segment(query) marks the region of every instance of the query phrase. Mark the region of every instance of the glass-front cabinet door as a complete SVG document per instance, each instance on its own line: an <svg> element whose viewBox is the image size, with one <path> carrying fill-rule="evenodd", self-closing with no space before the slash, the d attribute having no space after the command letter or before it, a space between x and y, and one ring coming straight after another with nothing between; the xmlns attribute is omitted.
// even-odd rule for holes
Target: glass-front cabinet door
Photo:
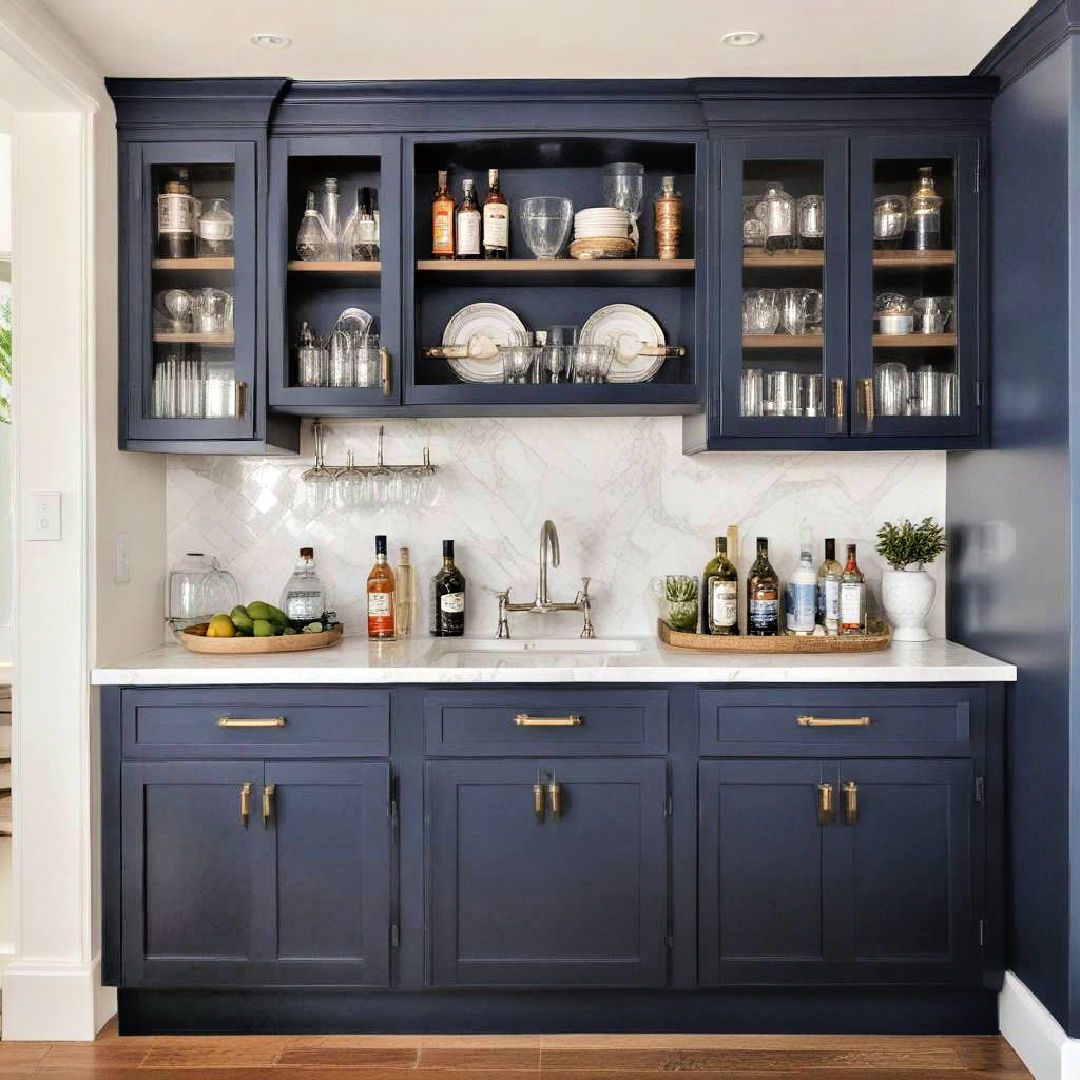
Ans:
<svg viewBox="0 0 1080 1080"><path fill-rule="evenodd" d="M978 140L973 137L882 137L854 138L851 145L851 357L854 405L851 435L881 438L944 438L977 434L980 343L978 249Z"/></svg>
<svg viewBox="0 0 1080 1080"><path fill-rule="evenodd" d="M401 272L400 226L401 139L397 136L287 136L272 138L268 240L268 339L270 407L281 412L364 415L400 403Z"/></svg>
<svg viewBox="0 0 1080 1080"><path fill-rule="evenodd" d="M129 375L124 401L128 439L184 441L249 440L256 436L256 205L255 144L251 142L135 143L128 152L132 213L127 219L135 234L128 247L129 317L124 323L124 349Z"/></svg>
<svg viewBox="0 0 1080 1080"><path fill-rule="evenodd" d="M839 438L847 434L847 256L846 143L842 138L793 138L726 140L721 144L720 177L722 211L719 291L721 310L722 431L725 436L771 439Z"/></svg>

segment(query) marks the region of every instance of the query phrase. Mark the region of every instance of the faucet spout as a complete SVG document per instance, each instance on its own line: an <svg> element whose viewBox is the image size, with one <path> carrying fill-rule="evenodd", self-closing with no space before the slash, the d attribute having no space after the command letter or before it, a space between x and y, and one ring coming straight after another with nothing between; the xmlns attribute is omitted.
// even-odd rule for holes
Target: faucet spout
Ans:
<svg viewBox="0 0 1080 1080"><path fill-rule="evenodd" d="M557 530L553 521L547 518L542 525L540 540L539 580L537 594L537 606L545 606L549 603L547 581L548 557L550 553L552 567L558 567L560 562L559 541Z"/></svg>

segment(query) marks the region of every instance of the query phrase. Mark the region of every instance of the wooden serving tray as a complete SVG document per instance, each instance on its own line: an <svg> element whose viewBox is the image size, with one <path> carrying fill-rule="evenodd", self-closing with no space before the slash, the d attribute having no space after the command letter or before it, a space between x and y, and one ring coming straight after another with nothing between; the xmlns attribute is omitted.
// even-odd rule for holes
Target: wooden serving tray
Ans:
<svg viewBox="0 0 1080 1080"><path fill-rule="evenodd" d="M868 634L863 637L839 637L782 635L775 637L725 636L692 633L674 630L665 620L658 620L658 636L662 642L676 648L708 652L786 654L835 654L875 652L889 648L892 638L891 627L883 619L869 619Z"/></svg>
<svg viewBox="0 0 1080 1080"><path fill-rule="evenodd" d="M266 637L239 637L227 638L209 637L179 632L174 635L189 651L208 654L241 655L301 652L326 648L335 644L343 637L343 630L339 628L315 634L299 633L294 635Z"/></svg>

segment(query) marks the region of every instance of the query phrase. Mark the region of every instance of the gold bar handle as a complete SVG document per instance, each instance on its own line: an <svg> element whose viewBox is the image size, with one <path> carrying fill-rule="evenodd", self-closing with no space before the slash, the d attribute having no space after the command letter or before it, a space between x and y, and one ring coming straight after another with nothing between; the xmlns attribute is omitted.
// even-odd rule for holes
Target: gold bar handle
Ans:
<svg viewBox="0 0 1080 1080"><path fill-rule="evenodd" d="M874 392L872 379L867 378L859 380L858 394L860 405L860 412L865 416L866 424L866 431L872 431L875 417Z"/></svg>
<svg viewBox="0 0 1080 1080"><path fill-rule="evenodd" d="M845 380L842 378L835 378L831 380L833 393L834 413L838 428L842 427L845 417Z"/></svg>
<svg viewBox="0 0 1080 1080"><path fill-rule="evenodd" d="M865 727L870 725L872 721L870 716L864 716L843 718L829 717L819 717L808 715L801 715L796 717L797 726L814 728L823 727Z"/></svg>
<svg viewBox="0 0 1080 1080"><path fill-rule="evenodd" d="M858 807L857 803L858 793L857 784L853 781L849 781L843 784L844 802L844 821L845 825L850 826L857 824L858 814Z"/></svg>
<svg viewBox="0 0 1080 1080"><path fill-rule="evenodd" d="M282 716L258 718L236 718L222 716L217 721L217 726L224 728L276 728L285 726L286 718Z"/></svg>
<svg viewBox="0 0 1080 1080"><path fill-rule="evenodd" d="M556 780L554 774L548 786L548 791L552 816L556 818L560 817L562 810L561 794L562 796L561 786Z"/></svg>
<svg viewBox="0 0 1080 1080"><path fill-rule="evenodd" d="M263 787L262 808L262 815L264 827L269 827L273 812L276 787L273 783Z"/></svg>
<svg viewBox="0 0 1080 1080"><path fill-rule="evenodd" d="M834 789L832 783L822 783L817 785L817 818L819 826L828 826L833 822L835 812L833 799Z"/></svg>
<svg viewBox="0 0 1080 1080"><path fill-rule="evenodd" d="M575 727L583 725L583 718L577 715L557 716L534 716L523 713L515 715L513 723L517 726L528 727Z"/></svg>
<svg viewBox="0 0 1080 1080"><path fill-rule="evenodd" d="M543 824L545 809L545 791L543 781L539 771L537 775L537 780L533 787L533 806L535 819L537 824Z"/></svg>
<svg viewBox="0 0 1080 1080"><path fill-rule="evenodd" d="M391 366L389 350L385 348L380 348L381 374L382 391L385 396L390 396L391 390Z"/></svg>
<svg viewBox="0 0 1080 1080"><path fill-rule="evenodd" d="M247 827L249 823L251 794L253 785L249 782L245 782L241 787L240 796L240 819L243 827Z"/></svg>

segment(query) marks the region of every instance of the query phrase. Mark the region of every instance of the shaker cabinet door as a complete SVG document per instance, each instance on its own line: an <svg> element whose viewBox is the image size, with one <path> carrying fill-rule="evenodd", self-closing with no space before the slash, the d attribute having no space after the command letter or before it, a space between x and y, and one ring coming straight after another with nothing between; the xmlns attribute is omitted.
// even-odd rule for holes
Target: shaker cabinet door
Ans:
<svg viewBox="0 0 1080 1080"><path fill-rule="evenodd" d="M666 763L659 760L518 760L512 761L443 761L427 765L430 981L434 986L656 987L665 983L668 905ZM538 776L544 789L542 815L538 815L533 795ZM548 784L559 784L558 812L553 811Z"/></svg>

